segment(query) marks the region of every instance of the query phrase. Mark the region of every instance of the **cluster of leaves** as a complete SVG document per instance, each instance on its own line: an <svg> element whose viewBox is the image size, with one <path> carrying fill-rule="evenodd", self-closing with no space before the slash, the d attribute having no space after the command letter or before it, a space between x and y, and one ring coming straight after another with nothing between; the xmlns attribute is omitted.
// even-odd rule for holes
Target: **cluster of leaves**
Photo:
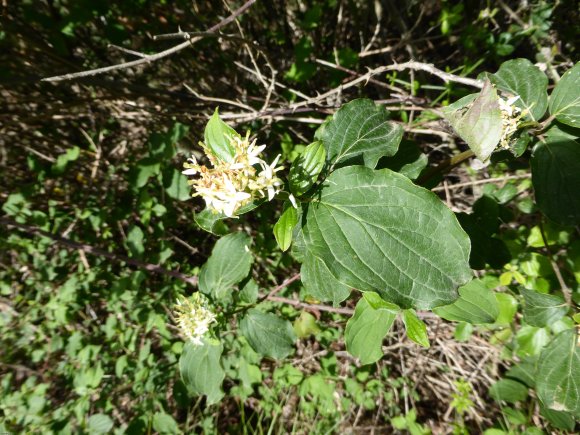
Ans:
<svg viewBox="0 0 580 435"><path fill-rule="evenodd" d="M521 96L517 104L531 112L511 151L492 153L491 178L532 166L533 180L508 180L501 189L487 183L470 213L456 213L461 229L436 197L416 185L434 186L437 176L425 182L427 157L414 141L400 138L397 118L413 122L405 111L388 114L368 100L354 101L318 132L312 145L293 144L293 138L311 134L311 126L253 123L261 140L275 145L281 135L283 160L293 162L286 189L301 199L301 208L263 206L235 221L217 220L211 212L195 213L195 222L213 234L197 232L186 182L178 170L183 160L173 145L189 146L186 130L175 118L197 130L209 104L179 89L184 80L200 93L242 101L259 109L264 91L252 77L233 67L235 61L250 64L246 51L225 39L217 50L215 38L201 42L191 54L152 64L144 71L119 72L61 87L37 83L38 78L125 59L128 54L108 47L112 43L148 53L162 49L164 42L154 42L147 36L177 30L205 30L230 12L214 2L181 0L173 2L62 0L58 2L25 1L2 4L0 39L3 95L2 137L16 139L0 153L3 213L14 221L96 246L121 261L126 257L200 278L200 288L213 299L221 319L215 334L221 343L201 356L180 340L168 314L175 298L192 290L177 280L134 271L133 267L57 246L50 238L30 236L12 227L0 226L0 354L0 432L88 433L173 433L275 430L281 419L291 423L283 429L317 433L337 430L358 418L360 409L372 412L398 430L428 433L420 407L403 413L400 398L420 401L413 384L384 369L383 338L391 339L399 317L418 344L429 345L421 310L430 307L437 315L456 323L455 336L461 342L489 337L512 367L489 393L502 404L503 418L489 434L534 432L536 408L553 427L573 431L574 385L565 381L577 379L577 346L572 338L579 319L564 297L566 286L573 304L578 304L580 253L577 229L578 193L577 67L547 93L547 78L527 60L513 60L485 77L500 91ZM572 2L560 2L556 9L548 2L506 2L523 20L508 27L511 17L502 10L440 3L392 2L281 1L259 2L239 21L248 40L258 41L287 85L309 96L341 83L350 73L321 66L317 57L357 71L380 63L406 60L410 48L416 57L463 75L517 53L549 66L565 50L574 57L575 13ZM295 260L301 261L303 282L290 286L305 302L345 304L356 311L344 330L343 316L305 311L265 300L269 289L296 273ZM392 73L386 82L446 103L462 95L456 84L435 85L421 76ZM373 124L389 140L381 151L365 138L349 150L338 139L360 109L369 116L352 121ZM439 240L448 230L459 246L470 245L469 266L484 277L455 289L467 277L466 254L443 250ZM415 207L375 226L379 208L400 209L390 191ZM452 406L460 416L469 405L470 388L459 385ZM390 50L364 57L358 41L372 39ZM371 84L347 95L391 99ZM419 243L440 257L420 273L428 258L411 252ZM343 341L363 366L348 359L349 370L339 370ZM383 271L380 277L347 267L358 252L364 254L356 265ZM413 238L396 232L408 212L412 223L403 230L420 231ZM333 244L345 238L351 241L336 252L349 262L336 264ZM271 99L283 105L297 97L286 89ZM325 352L303 359L303 346L313 344ZM214 236L228 234L208 261ZM382 250L401 252L388 261L373 242L380 239ZM206 360L214 363L205 373L209 383L195 369ZM222 264L224 254L239 255L240 262ZM426 109L416 122L438 117ZM443 284L442 292L429 292L432 283ZM117 108L122 100L131 100L128 111ZM390 9L375 17L377 3ZM215 406L194 394L208 393ZM465 272L442 276L456 266ZM417 224L424 202L429 211ZM301 365L305 359L315 363L312 370ZM334 111L334 100L319 112ZM409 263L417 275L404 276ZM347 140L361 139L351 130ZM327 225L333 236L324 240Z"/></svg>
<svg viewBox="0 0 580 435"><path fill-rule="evenodd" d="M292 248L292 256L301 263L301 281L308 296L337 305L351 296L351 288L363 293L345 330L346 349L363 364L373 363L382 357L382 342L399 314L410 339L429 348L427 329L414 310L431 310L444 319L471 325L486 325L506 340L511 331L501 326L512 324L518 301L508 293L494 293L485 281L473 280L471 268L488 262L500 267L509 262L511 254L502 240L493 239L508 255L502 260L495 259L490 240L498 228L499 204L491 198L478 201L473 214L460 217L469 232L465 232L454 215L436 195L389 168L377 169L396 157L402 137L402 128L390 121L388 111L369 100L359 99L344 105L315 132L315 140L294 160L288 176L288 188L299 200L297 210L288 203L273 230L281 250ZM580 225L580 209L578 205L580 149L574 129L580 128L580 64L566 72L548 99L546 76L528 61L514 60L504 63L496 74L486 75L488 81L481 92L464 98L445 110L449 120L477 156L487 161L498 145L503 129L497 90L519 97L517 101L528 121L521 124L517 138L510 138L512 158L522 156L531 145L532 181L538 206L548 218L560 225ZM576 384L580 371L580 349L569 304L580 296L560 283L569 303L536 280L531 286L514 267L506 265L507 271L498 278L505 287L518 282L516 293L523 303L523 324L515 339L526 355L535 355L535 362L523 361L528 378L504 379L493 386L490 394L499 400L513 401L527 397L527 387L534 387L550 421L569 429L580 415L580 394ZM257 285L248 275L252 261L247 234L235 233L221 238L200 274L200 290L222 305L234 304L239 315L239 333L260 356L281 359L292 353L295 335L288 320L265 311L268 303L258 299ZM219 400L224 373L219 363L224 347L219 341L198 347L189 344L181 360L181 372L192 393L207 394L210 401ZM240 283L239 291L233 301L231 288ZM208 148L220 147L210 140Z"/></svg>

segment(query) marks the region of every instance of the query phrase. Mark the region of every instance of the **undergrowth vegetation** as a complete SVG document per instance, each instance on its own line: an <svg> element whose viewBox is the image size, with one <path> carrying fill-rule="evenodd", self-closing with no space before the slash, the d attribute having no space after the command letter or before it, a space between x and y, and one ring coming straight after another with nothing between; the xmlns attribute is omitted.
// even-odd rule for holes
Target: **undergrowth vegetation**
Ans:
<svg viewBox="0 0 580 435"><path fill-rule="evenodd" d="M580 416L580 68L577 51L579 11L572 2L532 1L246 1L24 1L0 4L0 169L0 433L400 433L509 434L574 433Z"/></svg>

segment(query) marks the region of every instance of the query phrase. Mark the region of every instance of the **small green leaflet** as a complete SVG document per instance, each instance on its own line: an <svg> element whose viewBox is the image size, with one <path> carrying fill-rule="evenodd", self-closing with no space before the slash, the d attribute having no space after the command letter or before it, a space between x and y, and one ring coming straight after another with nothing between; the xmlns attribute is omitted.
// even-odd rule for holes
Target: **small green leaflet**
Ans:
<svg viewBox="0 0 580 435"><path fill-rule="evenodd" d="M383 356L382 345L382 341L390 329L396 317L397 311L388 310L383 308L375 309L368 303L366 298L362 297L358 302L356 306L354 315L348 320L345 331L345 339L348 352L359 359L362 364L370 364L377 361Z"/></svg>
<svg viewBox="0 0 580 435"><path fill-rule="evenodd" d="M316 181L325 164L326 158L326 152L322 142L316 141L306 147L306 148L294 161L291 166L288 178L289 186L291 191L294 195L299 196L307 192Z"/></svg>
<svg viewBox="0 0 580 435"><path fill-rule="evenodd" d="M408 338L425 348L429 348L430 346L427 330L425 323L420 319L418 317L415 311L411 309L403 311L403 320Z"/></svg>
<svg viewBox="0 0 580 435"><path fill-rule="evenodd" d="M458 134L468 145L478 158L483 161L487 161L499 143L502 133L502 118L496 90L489 80L486 80L482 90L477 97L469 96L465 97L443 109L443 114Z"/></svg>
<svg viewBox="0 0 580 435"><path fill-rule="evenodd" d="M282 251L288 250L292 242L293 230L298 221L298 211L288 202L284 211L275 225L274 224L273 232L278 245Z"/></svg>
<svg viewBox="0 0 580 435"><path fill-rule="evenodd" d="M230 143L229 137L234 136L239 136L235 130L224 122L219 118L218 108L216 108L214 113L206 125L204 132L204 143L216 157L223 161L231 162L235 154L234 148Z"/></svg>

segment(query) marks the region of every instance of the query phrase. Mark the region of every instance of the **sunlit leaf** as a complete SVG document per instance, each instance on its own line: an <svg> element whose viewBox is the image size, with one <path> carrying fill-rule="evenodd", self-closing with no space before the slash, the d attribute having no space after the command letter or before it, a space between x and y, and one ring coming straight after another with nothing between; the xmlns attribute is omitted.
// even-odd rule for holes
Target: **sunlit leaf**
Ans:
<svg viewBox="0 0 580 435"><path fill-rule="evenodd" d="M470 96L466 97L447 107L443 110L444 115L461 138L467 143L470 148L480 160L487 161L499 143L502 133L502 118L498 100L497 91L489 81L486 81L482 90L477 97Z"/></svg>
<svg viewBox="0 0 580 435"><path fill-rule="evenodd" d="M453 304L433 309L434 313L447 320L460 321L467 322L473 324L482 324L495 322L499 314L499 308L497 300L493 292L488 288L479 280L474 280L464 286L459 288L459 298Z"/></svg>
<svg viewBox="0 0 580 435"><path fill-rule="evenodd" d="M471 280L472 274L468 264L469 241L452 212L432 193L411 183L409 179L387 169L376 171L359 165L336 170L325 182L325 186L313 202L309 204L303 234L307 252L302 269L315 273L312 261L321 261L334 278L345 285L364 291L376 292L386 300L404 308L428 309L453 302L457 297L457 287Z"/></svg>
<svg viewBox="0 0 580 435"><path fill-rule="evenodd" d="M346 347L349 353L360 359L361 364L369 364L377 361L383 356L382 347L382 341L390 329L396 317L396 311L381 308L375 309L367 302L365 298L361 298L358 302L354 314L347 323L345 334Z"/></svg>
<svg viewBox="0 0 580 435"><path fill-rule="evenodd" d="M206 294L211 294L214 299L218 300L224 297L228 297L228 291L236 284L243 280L248 274L253 261L253 257L249 250L251 239L247 234L240 232L227 235L218 240L212 251L212 254L208 260L203 266L199 275L199 290Z"/></svg>

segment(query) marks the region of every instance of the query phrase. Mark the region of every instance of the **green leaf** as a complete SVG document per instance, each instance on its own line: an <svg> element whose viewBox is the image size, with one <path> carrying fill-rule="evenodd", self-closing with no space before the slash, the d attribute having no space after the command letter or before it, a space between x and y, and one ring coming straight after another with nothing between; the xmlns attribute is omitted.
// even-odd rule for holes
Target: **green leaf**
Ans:
<svg viewBox="0 0 580 435"><path fill-rule="evenodd" d="M546 111L548 104L547 85L548 87L548 78L541 70L526 59L514 59L503 63L495 74L489 75L490 80L501 90L520 97L514 104L529 113L529 118L535 121L540 120Z"/></svg>
<svg viewBox="0 0 580 435"><path fill-rule="evenodd" d="M540 414L548 420L554 427L568 431L573 431L575 426L575 419L570 413L548 409L540 405Z"/></svg>
<svg viewBox="0 0 580 435"><path fill-rule="evenodd" d="M456 325L454 333L454 337L456 341L463 342L468 342L471 337L473 333L474 329L473 325L465 322L461 322Z"/></svg>
<svg viewBox="0 0 580 435"><path fill-rule="evenodd" d="M235 155L235 150L230 141L231 136L239 136L235 130L224 122L219 118L218 108L216 108L214 113L206 125L204 132L204 142L214 156L223 161L230 163Z"/></svg>
<svg viewBox="0 0 580 435"><path fill-rule="evenodd" d="M536 202L545 215L557 223L564 225L576 225L580 224L580 170L580 143L571 139L566 133L556 127L552 127L548 132L546 140L538 143L534 148L531 160L532 180L535 191Z"/></svg>
<svg viewBox="0 0 580 435"><path fill-rule="evenodd" d="M516 365L512 366L505 375L507 378L511 378L517 380L526 385L530 388L535 388L535 380L534 376L536 367L537 360L537 356L529 356L524 358L521 362Z"/></svg>
<svg viewBox="0 0 580 435"><path fill-rule="evenodd" d="M387 168L399 173L413 180L419 177L419 176L428 163L427 155L423 152L416 142L403 139L397 152L394 156L381 159L379 164L380 168Z"/></svg>
<svg viewBox="0 0 580 435"><path fill-rule="evenodd" d="M331 121L325 125L322 134L322 141L326 149L326 158L334 166L342 165L350 160L362 156L366 167L374 168L381 157L395 155L402 137L403 128L399 125L389 121L389 113L383 106L377 105L370 99L358 99L350 102L341 107L334 115Z"/></svg>
<svg viewBox="0 0 580 435"><path fill-rule="evenodd" d="M222 398L224 394L220 388L225 377L225 373L221 365L220 360L224 347L220 344L215 344L206 342L202 345L198 346L188 342L185 346L179 361L179 366L182 379L187 388L188 392L192 395L206 395L208 404L213 404L218 402Z"/></svg>
<svg viewBox="0 0 580 435"><path fill-rule="evenodd" d="M140 189L146 185L150 177L155 176L160 173L160 163L156 160L152 158L148 157L142 159L138 161L135 167L131 172L130 183L136 188Z"/></svg>
<svg viewBox="0 0 580 435"><path fill-rule="evenodd" d="M187 178L174 168L170 168L164 175L164 184L165 190L169 197L176 200L180 201L184 201L190 198L190 188L187 182Z"/></svg>
<svg viewBox="0 0 580 435"><path fill-rule="evenodd" d="M324 262L307 251L301 269L301 280L308 294L321 301L332 301L333 305L336 306L350 295L351 288L347 285L340 282L334 277Z"/></svg>
<svg viewBox="0 0 580 435"><path fill-rule="evenodd" d="M466 322L473 324L482 324L495 322L499 314L499 307L494 292L487 288L481 280L474 280L464 286L459 288L459 298L453 304L433 309L433 312L444 319L453 321Z"/></svg>
<svg viewBox="0 0 580 435"><path fill-rule="evenodd" d="M59 155L56 161L52 166L51 170L54 175L60 175L64 173L69 163L75 161L79 158L80 154L80 147L74 146L69 149L63 154Z"/></svg>
<svg viewBox="0 0 580 435"><path fill-rule="evenodd" d="M580 418L580 344L575 329L569 329L558 334L542 352L538 362L536 374L536 387L539 398L547 408L558 411L564 411L572 413L576 418Z"/></svg>
<svg viewBox="0 0 580 435"><path fill-rule="evenodd" d="M295 335L292 326L288 321L270 313L264 313L256 309L250 309L240 321L240 331L247 340L251 347L259 354L277 359L282 359L291 354L294 349Z"/></svg>
<svg viewBox="0 0 580 435"><path fill-rule="evenodd" d="M289 249L292 242L293 230L298 221L298 212L289 202L285 210L273 228L273 232L278 245L283 252Z"/></svg>
<svg viewBox="0 0 580 435"><path fill-rule="evenodd" d="M426 326L422 320L418 318L414 310L408 309L403 312L403 321L405 325L407 335L409 339L422 346L426 348L430 347L428 335Z"/></svg>
<svg viewBox="0 0 580 435"><path fill-rule="evenodd" d="M557 120L567 125L574 127L580 127L580 63L576 63L574 67L566 72L562 77L551 94L549 105L551 115L556 117Z"/></svg>
<svg viewBox="0 0 580 435"><path fill-rule="evenodd" d="M479 159L483 161L487 161L497 146L501 137L502 131L502 118L496 90L488 80L484 84L483 88L479 95L474 99L470 96L465 97L443 109L443 113L445 117L451 124L460 137L464 140Z"/></svg>
<svg viewBox="0 0 580 435"><path fill-rule="evenodd" d="M88 422L88 432L91 434L104 434L109 433L112 429L114 424L111 418L104 414L95 414L89 417Z"/></svg>
<svg viewBox="0 0 580 435"><path fill-rule="evenodd" d="M549 326L564 317L568 311L568 307L564 300L556 296L547 294L543 294L530 290L522 288L521 292L524 297L525 303L523 309L524 319L528 325L542 327Z"/></svg>
<svg viewBox="0 0 580 435"><path fill-rule="evenodd" d="M298 318L294 321L293 328L295 333L298 338L303 338L308 337L312 335L316 334L321 331L316 322L316 318L311 314L305 311L303 311Z"/></svg>
<svg viewBox="0 0 580 435"><path fill-rule="evenodd" d="M288 178L290 190L294 195L299 196L308 191L316 181L325 164L326 158L326 151L322 142L316 141L306 147L304 151L294 161L290 169Z"/></svg>
<svg viewBox="0 0 580 435"><path fill-rule="evenodd" d="M250 278L248 281L240 291L239 295L242 302L246 303L251 304L255 303L258 297L259 290L259 286L253 278Z"/></svg>
<svg viewBox="0 0 580 435"><path fill-rule="evenodd" d="M505 401L510 403L514 403L526 400L528 396L528 388L523 384L517 381L510 379L501 379L491 386L489 390L489 393L492 398L497 401Z"/></svg>
<svg viewBox="0 0 580 435"><path fill-rule="evenodd" d="M218 300L228 296L228 292L233 286L241 281L248 275L253 261L253 257L249 250L251 239L246 233L239 232L230 234L220 239L213 248L211 256L201 269L199 276L199 290L206 294L211 294L214 299Z"/></svg>
<svg viewBox="0 0 580 435"><path fill-rule="evenodd" d="M303 228L303 236L307 253L301 270L315 274L319 273L311 262L318 261L325 265L331 276L344 285L364 291L376 292L384 299L404 308L428 309L453 302L457 297L456 288L471 279L472 273L468 263L470 245L468 237L459 225L454 215L433 193L415 185L405 177L386 169L376 171L365 167L353 166L337 170L329 176L315 202L309 203L306 213L306 224ZM321 273L317 280L322 281L326 278Z"/></svg>
<svg viewBox="0 0 580 435"><path fill-rule="evenodd" d="M374 309L363 296L358 302L356 306L354 315L348 320L345 331L345 335L346 347L349 353L360 359L361 364L370 364L376 362L383 356L382 347L382 343L384 338L389 331L396 317L396 312L382 308Z"/></svg>
<svg viewBox="0 0 580 435"><path fill-rule="evenodd" d="M517 351L518 356L522 357L530 355L536 355L540 353L543 348L547 345L550 339L548 331L544 328L533 327L529 325L525 325L520 328L516 335Z"/></svg>
<svg viewBox="0 0 580 435"><path fill-rule="evenodd" d="M145 250L144 245L144 234L142 230L139 226L135 225L128 230L127 235L127 244L130 251L133 257L140 257L144 254Z"/></svg>
<svg viewBox="0 0 580 435"><path fill-rule="evenodd" d="M396 312L400 311L400 308L396 305L388 302L381 298L377 293L373 292L364 292L363 297L372 308L376 310L381 309L385 309L390 310Z"/></svg>
<svg viewBox="0 0 580 435"><path fill-rule="evenodd" d="M179 434L180 432L177 422L173 418L172 416L162 412L156 412L153 417L153 429L160 434Z"/></svg>
<svg viewBox="0 0 580 435"><path fill-rule="evenodd" d="M495 293L495 296L498 303L499 309L499 314L496 319L496 325L506 325L511 323L515 314L517 311L518 303L514 297L506 293Z"/></svg>
<svg viewBox="0 0 580 435"><path fill-rule="evenodd" d="M204 230L210 233L217 235L224 235L228 233L228 229L223 220L226 219L226 216L206 208L199 213L195 213L194 218L197 225Z"/></svg>

